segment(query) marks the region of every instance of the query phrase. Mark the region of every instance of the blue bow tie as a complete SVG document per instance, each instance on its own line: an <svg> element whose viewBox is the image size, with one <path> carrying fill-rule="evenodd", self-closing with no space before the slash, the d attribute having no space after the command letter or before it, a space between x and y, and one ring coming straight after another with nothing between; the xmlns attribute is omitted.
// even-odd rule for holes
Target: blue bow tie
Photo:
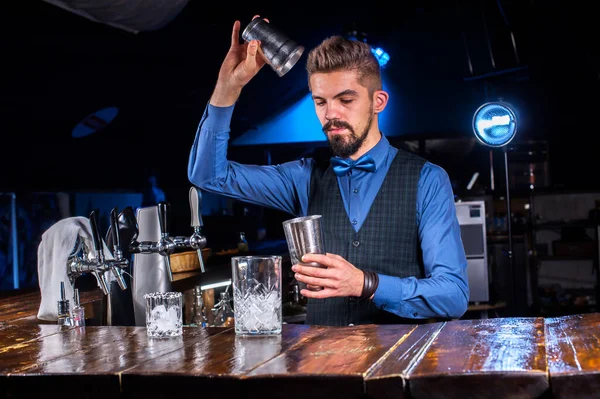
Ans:
<svg viewBox="0 0 600 399"><path fill-rule="evenodd" d="M334 173L338 176L342 176L348 173L352 169L357 169L370 172L374 172L376 169L375 160L369 155L365 155L360 158L356 161L349 159L342 159L335 157L331 157L331 163L333 166Z"/></svg>

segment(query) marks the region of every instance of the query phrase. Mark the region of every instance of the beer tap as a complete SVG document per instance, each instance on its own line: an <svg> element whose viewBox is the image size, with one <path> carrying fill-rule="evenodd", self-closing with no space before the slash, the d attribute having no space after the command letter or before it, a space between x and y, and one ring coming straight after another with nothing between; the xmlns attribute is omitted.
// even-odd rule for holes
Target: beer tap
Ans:
<svg viewBox="0 0 600 399"><path fill-rule="evenodd" d="M170 262L170 254L173 253L178 246L174 240L176 238L178 242L178 237L170 238L169 233L170 203L160 202L157 207L160 232L160 237L157 242L147 241L138 242L134 239L130 245L130 252L136 254L150 254L154 253L162 255L164 258L169 279L172 283L173 277Z"/></svg>
<svg viewBox="0 0 600 399"><path fill-rule="evenodd" d="M189 199L191 215L191 225L195 231L190 238L190 243L191 247L196 249L198 256L201 272L204 273L205 269L202 254L202 250L206 245L207 241L201 230L203 225L201 211L201 203L202 199L201 192L195 187L191 187L189 193Z"/></svg>
<svg viewBox="0 0 600 399"><path fill-rule="evenodd" d="M130 252L136 254L144 254L156 253L165 257L166 267L169 279L172 283L173 277L170 265L170 255L179 249L185 249L189 248L197 250L202 273L205 271L201 250L206 246L207 242L206 237L201 233L202 221L200 214L199 207L201 196L194 186L189 193L190 206L192 217L191 226L194 228L192 236L170 236L169 230L170 210L170 204L166 202L160 202L157 207L160 232L160 238L157 242L145 241L139 242L134 239L130 245Z"/></svg>
<svg viewBox="0 0 600 399"><path fill-rule="evenodd" d="M67 263L67 273L69 280L72 285L78 277L86 273L90 273L96 278L98 285L105 295L109 292L107 284L103 274L106 269L99 233L97 229L96 211L92 211L89 217L93 245L96 254L96 258L91 258L89 254L89 249L81 237L77 237L75 248L68 258Z"/></svg>
<svg viewBox="0 0 600 399"><path fill-rule="evenodd" d="M127 285L123 276L123 269L128 268L128 260L123 257L121 246L120 232L118 222L118 213L117 206L111 210L110 216L113 250L113 255L114 259L109 260L109 266L119 287L123 290L127 289Z"/></svg>
<svg viewBox="0 0 600 399"><path fill-rule="evenodd" d="M176 245L169 235L169 224L168 224L170 217L170 204L165 202L160 202L158 205L158 212L161 237L158 243L157 248L159 254L165 257L165 261L169 279L172 283L173 277L170 262L170 254L174 252Z"/></svg>
<svg viewBox="0 0 600 399"><path fill-rule="evenodd" d="M95 210L91 212L90 217L89 217L93 243L96 256L94 267L91 273L97 280L99 286L105 295L109 293L108 285L104 277L104 272L107 268L105 262L105 258L102 240L98 226L97 211Z"/></svg>
<svg viewBox="0 0 600 399"><path fill-rule="evenodd" d="M89 254L89 249L81 237L78 237L73 251L68 258L67 263L67 274L72 285L78 277L86 273L92 274L96 279L99 287L105 295L109 295L109 287L105 278L105 272L110 270L115 277L119 286L123 290L127 288L122 275L122 270L128 266L128 260L123 258L115 248L115 259L107 259L104 253L103 246L104 245L99 231L97 216L98 211L95 210L90 213L89 219L93 245L96 257L92 258ZM116 238L114 231L117 230L113 215L116 210L111 213L111 224L115 241L119 240L118 233Z"/></svg>

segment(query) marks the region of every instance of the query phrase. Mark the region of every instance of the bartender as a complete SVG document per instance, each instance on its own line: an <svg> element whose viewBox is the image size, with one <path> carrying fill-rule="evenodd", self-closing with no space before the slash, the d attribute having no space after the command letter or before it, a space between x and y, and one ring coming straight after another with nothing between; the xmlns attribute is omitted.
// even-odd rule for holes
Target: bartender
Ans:
<svg viewBox="0 0 600 399"><path fill-rule="evenodd" d="M200 121L189 157L188 176L190 182L203 190L286 212L295 217L316 214L322 215L322 227L328 254L305 254L304 262L317 262L326 268L292 265L296 280L308 284L301 292L307 299L306 323L313 325L400 324L428 318L447 319L460 318L467 310L469 294L467 279L467 262L461 239L450 180L445 170L421 157L392 146L379 127L378 118L388 104L389 94L383 90L380 66L368 44L338 36L327 37L308 54L306 65L308 83L316 113L329 144L331 158L324 161L311 158L304 158L277 165L245 165L227 160L227 150L232 114L242 90L267 62L256 40L240 42L240 21L234 21L230 49L221 65L215 87Z"/></svg>

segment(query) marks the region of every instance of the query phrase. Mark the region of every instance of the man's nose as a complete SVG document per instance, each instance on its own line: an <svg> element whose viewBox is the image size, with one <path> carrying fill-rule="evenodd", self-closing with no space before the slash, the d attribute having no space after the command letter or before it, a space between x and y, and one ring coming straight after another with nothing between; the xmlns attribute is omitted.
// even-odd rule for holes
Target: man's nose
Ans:
<svg viewBox="0 0 600 399"><path fill-rule="evenodd" d="M329 105L326 112L325 117L328 121L339 119L340 119L340 115L339 108L333 105Z"/></svg>

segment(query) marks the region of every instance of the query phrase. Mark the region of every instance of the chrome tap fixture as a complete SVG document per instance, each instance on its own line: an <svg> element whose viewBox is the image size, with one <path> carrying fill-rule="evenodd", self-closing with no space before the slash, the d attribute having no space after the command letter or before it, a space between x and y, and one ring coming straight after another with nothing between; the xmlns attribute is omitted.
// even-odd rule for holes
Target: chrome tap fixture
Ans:
<svg viewBox="0 0 600 399"><path fill-rule="evenodd" d="M118 222L118 211L116 207L111 210L110 216L110 220L113 248L113 255L114 259L106 261L117 283L122 290L128 289L123 276L123 270L127 268L129 264L128 259L124 258L121 248L120 232Z"/></svg>
<svg viewBox="0 0 600 399"><path fill-rule="evenodd" d="M202 227L203 225L201 211L202 198L201 193L197 188L192 186L189 192L189 200L191 216L191 225L195 231L190 238L190 243L197 251L201 272L204 273L205 269L202 256L202 249L206 247L207 240L202 233Z"/></svg>
<svg viewBox="0 0 600 399"><path fill-rule="evenodd" d="M90 257L90 250L81 237L77 238L75 246L67 261L67 273L70 282L73 286L76 279L84 274L90 273L96 278L98 285L106 296L109 292L109 286L105 275L106 271L112 273L121 289L125 290L127 287L122 275L122 270L128 267L128 260L122 257L119 242L120 241L116 216L117 212L116 208L111 211L111 217L110 221L113 234L114 249L113 259L106 259L103 248L104 244L99 231L97 216L97 210L92 211L89 218L93 244L95 253L95 257Z"/></svg>
<svg viewBox="0 0 600 399"><path fill-rule="evenodd" d="M195 187L192 187L190 191L190 205L192 217L191 225L194 229L192 236L170 236L169 229L170 213L171 215L170 204L166 202L160 202L158 205L158 215L160 230L160 238L157 242L133 240L130 245L130 252L134 254L150 254L155 253L164 256L169 280L173 282L173 277L170 265L170 255L178 249L193 249L197 250L202 273L205 271L201 251L206 245L207 241L201 230L202 222L199 209L201 196Z"/></svg>

